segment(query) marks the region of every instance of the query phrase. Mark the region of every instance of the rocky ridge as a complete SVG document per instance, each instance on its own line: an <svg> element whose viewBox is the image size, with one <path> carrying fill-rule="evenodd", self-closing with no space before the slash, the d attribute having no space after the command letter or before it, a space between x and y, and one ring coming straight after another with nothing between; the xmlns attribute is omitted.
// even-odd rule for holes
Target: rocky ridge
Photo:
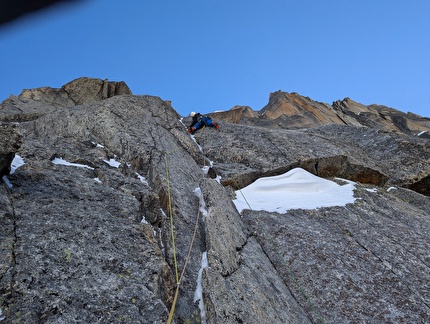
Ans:
<svg viewBox="0 0 430 324"><path fill-rule="evenodd" d="M0 188L0 318L4 322L55 322L166 323L173 302L176 285L175 258L180 273L184 267L196 224L196 235L178 295L174 319L175 323L285 323L426 322L430 320L430 203L429 198L430 144L427 138L412 134L427 127L428 120L409 114L400 115L406 122L394 123L400 113L376 106L363 106L346 99L330 107L295 94L275 93L260 113L245 107L235 107L230 112L210 114L220 120L221 132L206 128L193 138L184 129L189 120L178 115L169 102L156 97L131 95L126 84L83 78L74 81L60 89L47 88L28 90L3 102L0 109L2 139L3 173L8 174L12 155L17 154L26 161ZM344 207L330 207L311 210L292 210L285 214L248 210L239 215L232 202L234 191L261 177L279 174L299 166L314 174L328 179L341 178L356 181L355 202ZM195 297L199 269L202 274L203 307ZM171 243L171 214L174 225L175 246ZM202 256L207 254L208 267L201 269ZM371 124L370 111L381 117ZM59 158L74 165L54 164Z"/></svg>
<svg viewBox="0 0 430 324"><path fill-rule="evenodd" d="M356 102L348 98L336 101L332 105L315 101L307 97L304 97L296 93L290 93L279 91L271 93L268 104L259 111L254 111L249 107L237 106L228 111L212 113L212 115L227 122L258 126L269 126L273 128L294 129L311 128L329 124L358 126L412 135L419 135L426 138L430 138L430 118L426 118L410 113L406 114L395 109L380 105L372 105L366 106Z"/></svg>

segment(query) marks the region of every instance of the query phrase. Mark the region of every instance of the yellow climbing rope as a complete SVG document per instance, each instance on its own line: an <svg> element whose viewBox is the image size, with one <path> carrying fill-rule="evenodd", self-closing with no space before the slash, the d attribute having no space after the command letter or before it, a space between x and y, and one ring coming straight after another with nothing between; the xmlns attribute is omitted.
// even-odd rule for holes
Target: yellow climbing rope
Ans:
<svg viewBox="0 0 430 324"><path fill-rule="evenodd" d="M166 151L165 156L166 173L168 184L168 193L169 201L168 199L169 206L170 218L170 222L172 237L172 243L174 254L174 259L176 274L176 280L177 284L175 293L168 319L167 324L170 324L173 319L174 314L179 292L180 285L182 281L188 263L191 255L192 249L195 239L198 227L200 215L200 208L198 208L193 235L190 244L186 259L180 276L178 280L178 274L176 256L176 251L174 239L173 221L172 204L170 192L170 188L168 172L169 170L167 158L167 153ZM206 163L202 149L203 162L204 166ZM204 126L200 133L200 137L203 132L205 127Z"/></svg>
<svg viewBox="0 0 430 324"><path fill-rule="evenodd" d="M170 189L169 171L167 159L167 154L166 152L164 156L165 160L166 173L167 187L168 195L169 213L171 232L172 245L173 251L174 262L175 272L176 282L178 285L179 281L178 274L178 270L176 254L175 239L173 221L173 214Z"/></svg>
<svg viewBox="0 0 430 324"><path fill-rule="evenodd" d="M193 235L181 274L178 280L178 269L176 257L176 250L174 238L174 232L173 217L171 196L170 192L169 171L168 163L167 159L167 155L176 151L176 150L170 152L166 152L164 156L165 158L166 174L168 185L168 201L169 205L170 221L172 241L172 245L174 253L174 260L176 275L176 289L174 298L171 309L169 313L167 324L170 324L173 319L174 314L180 287L184 274L191 255L192 249L195 239L198 227L200 215L200 205L197 213L196 220ZM203 165L206 166L206 161L204 156L203 149L201 149L203 160ZM201 137L205 128L204 126L200 133ZM201 175L204 177L204 174Z"/></svg>
<svg viewBox="0 0 430 324"><path fill-rule="evenodd" d="M169 212L173 252L174 256L174 264L176 276L176 289L168 319L167 324L171 324L174 315L180 287L186 268L190 258L192 249L196 235L200 216L200 208L198 209L194 231L185 262L180 276L178 279L178 268L176 256L175 237L174 232L173 215L171 195L170 191L169 170L167 155L179 150L177 149L170 152L166 152L164 156L165 160L166 173L168 190L168 196ZM300 292L308 303L317 318L323 323L326 323L310 298L306 293L298 280L298 278L290 268L277 247L274 242L264 230L264 227L262 226L257 217L257 224L262 230L263 236L267 238L271 244L274 251L286 268L289 274L298 287ZM250 210L252 209L248 201L241 190L239 190ZM203 158L203 164L206 165L206 159L205 159L202 146L201 145L201 150ZM196 135L197 138L201 136L205 128L204 126L199 135ZM237 189L239 187L236 181L235 181Z"/></svg>
<svg viewBox="0 0 430 324"><path fill-rule="evenodd" d="M196 234L198 226L199 219L200 213L200 207L197 213L196 222L195 226L194 231L187 256L186 258L182 272L178 282L177 281L177 285L174 298L167 323L170 324L173 318L176 304L179 292L180 285L182 281L188 262L190 257Z"/></svg>

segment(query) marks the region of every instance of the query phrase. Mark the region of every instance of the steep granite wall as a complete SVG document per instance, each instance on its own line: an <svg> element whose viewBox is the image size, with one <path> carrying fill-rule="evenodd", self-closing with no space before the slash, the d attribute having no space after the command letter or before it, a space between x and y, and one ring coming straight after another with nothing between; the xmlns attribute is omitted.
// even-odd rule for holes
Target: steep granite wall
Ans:
<svg viewBox="0 0 430 324"><path fill-rule="evenodd" d="M175 300L174 322L179 323L285 323L430 322L430 199L427 194L430 172L430 144L428 139L403 132L339 123L316 126L314 117L309 119L313 128L297 129L269 128L249 123L258 119L251 109L236 107L233 118L245 125L218 120L222 131L206 128L192 137L185 130L189 119L180 117L170 103L157 97L130 95L123 85L115 84L113 91L105 81L86 79L74 81L60 90L35 89L20 97L10 98L1 104L0 117L11 143L20 143L3 150L11 156L15 153L25 161L0 187L0 317L4 323L22 322L35 323L61 322L166 323ZM342 207L328 207L308 210L296 209L283 214L246 210L239 214L233 205L234 191L263 176L277 175L299 166L316 175L329 179L342 178L356 181L355 202ZM313 105L313 101L294 94L292 101ZM208 266L202 269L202 256L207 256ZM182 272L177 298L175 292ZM329 107L322 104L320 114Z"/></svg>

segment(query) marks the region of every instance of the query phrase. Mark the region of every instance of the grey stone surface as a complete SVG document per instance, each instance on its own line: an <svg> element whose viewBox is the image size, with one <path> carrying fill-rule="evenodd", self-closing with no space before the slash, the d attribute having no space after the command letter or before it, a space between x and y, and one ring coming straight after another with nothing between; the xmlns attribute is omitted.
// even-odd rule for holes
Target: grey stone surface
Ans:
<svg viewBox="0 0 430 324"><path fill-rule="evenodd" d="M254 111L251 107L236 106L227 111L213 113L212 116L216 118L228 122L256 126L270 127L277 129L293 129L312 128L327 124L344 125L363 127L406 134L416 136L420 134L428 139L430 130L430 118L422 117L412 113L404 113L398 110L381 105L372 104L367 106L359 103L347 98L333 102L332 105L325 103L315 101L308 97L304 97L296 93L290 93L279 90L270 94L268 103L259 111Z"/></svg>
<svg viewBox="0 0 430 324"><path fill-rule="evenodd" d="M0 178L10 173L11 169L11 164L16 152L17 152L22 143L21 142L21 136L16 125L7 123L0 123Z"/></svg>
<svg viewBox="0 0 430 324"><path fill-rule="evenodd" d="M10 162L12 152L20 155L26 163L7 178L12 186L0 186L0 306L4 323L68 323L72 322L147 323L166 323L177 285L175 262L180 275L186 265L175 309L174 323L198 323L202 321L199 305L194 296L203 252L207 252L209 265L202 274L203 298L207 323L286 323L425 322L429 321L430 204L429 200L430 146L428 139L399 130L399 124L392 124L396 131L374 125L315 125L316 119L310 118L311 128L283 129L266 120L251 124L258 116L248 107L236 107L235 117L242 125L219 120L221 132L208 128L192 137L185 131L189 118L181 119L169 102L156 97L130 95L125 85L86 78L76 80L60 89L33 89L1 103L0 116L9 139L1 142ZM263 176L278 175L295 167L301 167L323 178L346 178L357 182L356 202L345 207L322 208L314 210L291 210L285 214L245 211L240 216L233 204L234 188L240 188ZM330 108L294 94L290 101L324 109ZM356 115L361 107L348 101L337 107L347 115L345 105ZM208 215L203 215L196 189L201 190ZM55 157L82 167L53 164ZM413 118L416 126L428 121L409 115L408 126ZM119 167L111 166L108 161L120 162ZM211 166L209 175L201 170ZM196 223L197 232L190 250ZM381 114L393 113L381 108ZM172 222L175 245L172 240Z"/></svg>
<svg viewBox="0 0 430 324"><path fill-rule="evenodd" d="M100 101L114 96L132 94L125 82L121 81L120 82L82 77L74 80L59 88L46 87L31 89L24 89L20 95L16 96L12 95L1 103L0 108L0 121L9 121L21 122L29 120L34 120L46 114L56 111L61 107L65 108L88 103Z"/></svg>
<svg viewBox="0 0 430 324"><path fill-rule="evenodd" d="M293 210L283 215L249 211L244 213L244 219L266 252L302 307L308 310L315 323L322 319L328 323L361 323L380 322L403 323L424 323L430 321L430 310L429 306L430 290L428 279L430 274L429 251L430 246L429 235L430 231L429 200L414 192L403 189L368 191L360 185L355 195L360 199L344 207L322 208L315 210Z"/></svg>

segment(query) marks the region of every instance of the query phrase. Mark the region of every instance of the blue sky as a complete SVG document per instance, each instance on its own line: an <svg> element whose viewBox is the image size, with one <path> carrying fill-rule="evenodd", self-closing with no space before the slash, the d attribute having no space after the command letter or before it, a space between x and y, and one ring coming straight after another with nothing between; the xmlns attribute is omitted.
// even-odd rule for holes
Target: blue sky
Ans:
<svg viewBox="0 0 430 324"><path fill-rule="evenodd" d="M125 1L101 0L87 0L75 5L58 6L42 13L34 14L0 27L0 102L12 94L17 95L24 89L48 86L57 88L74 79L83 76L126 82L134 94L146 94L158 96L165 100L172 100L173 107L183 116L192 111L206 113L217 110L227 110L236 105L247 105L258 111L267 104L270 93L279 90L298 93L318 101L329 103L347 97L367 105L374 103L430 117L430 0L264 0L129 0Z"/></svg>

